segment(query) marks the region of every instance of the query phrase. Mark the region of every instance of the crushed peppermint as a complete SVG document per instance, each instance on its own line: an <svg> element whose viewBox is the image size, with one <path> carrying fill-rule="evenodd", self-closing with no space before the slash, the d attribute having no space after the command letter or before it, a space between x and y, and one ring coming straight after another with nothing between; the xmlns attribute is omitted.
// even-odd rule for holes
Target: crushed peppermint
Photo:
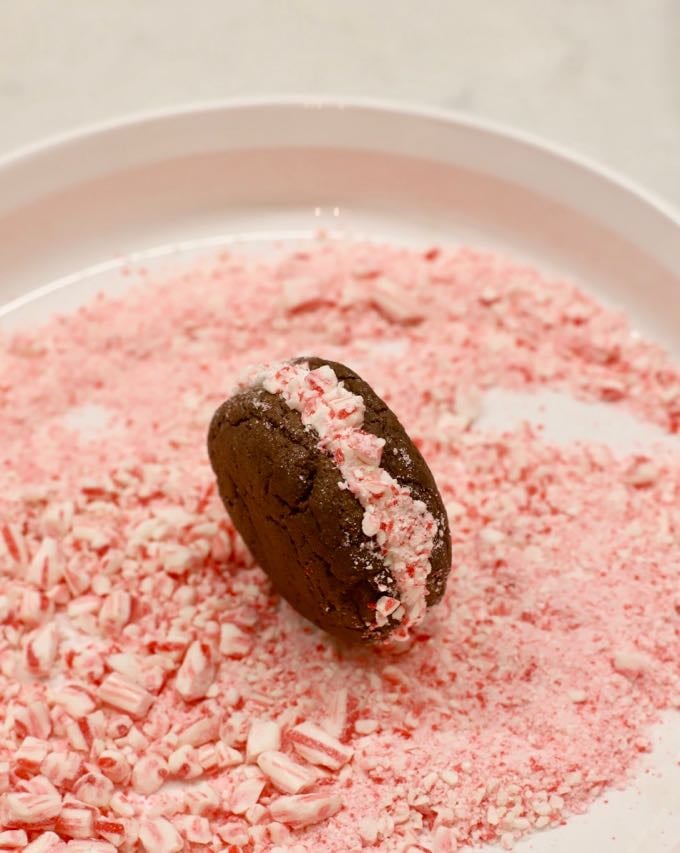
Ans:
<svg viewBox="0 0 680 853"><path fill-rule="evenodd" d="M555 445L529 424L483 429L477 418L487 390L558 391L634 414L672 436L680 433L680 371L663 351L634 333L623 315L602 307L571 285L485 253L324 242L267 262L228 252L169 280L153 281L145 270L127 271L141 281L121 298L99 297L73 314L1 340L0 384L0 848L45 851L205 851L304 853L321 850L450 851L494 841L507 849L528 832L559 826L609 788L629 782L662 710L680 707L678 633L680 626L680 453L667 447L621 456L597 441ZM249 364L284 360L316 351L356 369L397 414L433 469L451 520L454 566L444 600L414 628L407 647L344 649L277 598L230 523L217 496L204 442L210 417ZM79 431L77 412L95 412L102 429ZM380 613L394 613L400 601L385 595Z"/></svg>
<svg viewBox="0 0 680 853"><path fill-rule="evenodd" d="M401 624L392 637L407 639L409 630L424 618L427 607L427 578L431 570L430 558L438 530L437 523L423 502L413 498L409 487L399 483L380 465L385 440L362 429L365 407L363 398L350 392L328 364L312 370L306 362L277 364L256 369L246 383L280 396L288 407L300 413L303 425L316 433L320 449L332 458L343 478L339 483L356 497L364 510L362 529L365 535L376 540L385 565L397 584L399 599L382 595L376 603L375 625L381 627L387 624L389 615Z"/></svg>

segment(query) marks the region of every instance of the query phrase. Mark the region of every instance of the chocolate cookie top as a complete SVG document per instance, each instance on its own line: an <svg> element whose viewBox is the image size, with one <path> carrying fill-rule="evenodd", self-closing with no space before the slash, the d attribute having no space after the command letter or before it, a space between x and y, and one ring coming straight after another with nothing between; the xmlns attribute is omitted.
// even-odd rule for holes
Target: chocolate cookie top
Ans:
<svg viewBox="0 0 680 853"><path fill-rule="evenodd" d="M242 537L277 589L300 613L332 634L349 641L371 642L389 635L404 636L443 595L451 560L450 536L445 510L430 470L392 411L358 375L344 365L316 358L304 358L255 370L237 393L217 409L208 434L208 450L223 501Z"/></svg>

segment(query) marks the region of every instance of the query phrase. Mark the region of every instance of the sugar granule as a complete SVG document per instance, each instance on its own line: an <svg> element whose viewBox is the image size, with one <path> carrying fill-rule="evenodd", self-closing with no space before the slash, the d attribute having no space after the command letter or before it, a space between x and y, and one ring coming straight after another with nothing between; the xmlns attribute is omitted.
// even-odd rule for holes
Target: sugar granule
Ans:
<svg viewBox="0 0 680 853"><path fill-rule="evenodd" d="M669 451L620 458L599 444L550 445L529 425L498 432L475 427L479 395L488 389L555 390L629 409L673 434L680 432L680 372L660 349L634 335L624 317L601 307L571 285L472 250L418 252L383 246L324 243L267 263L228 253L172 280L142 283L120 300L100 297L74 314L4 341L0 374L1 434L0 557L0 845L30 849L147 850L348 851L364 849L450 851L491 840L509 846L528 831L556 825L588 806L605 787L624 783L648 742L645 732L663 709L680 705L680 454ZM344 362L358 370L395 411L428 460L447 504L453 536L453 570L445 599L419 626L408 651L342 649L278 599L236 535L216 495L204 443L209 418L248 365L311 353ZM86 407L103 414L103 429L78 432L76 413Z"/></svg>

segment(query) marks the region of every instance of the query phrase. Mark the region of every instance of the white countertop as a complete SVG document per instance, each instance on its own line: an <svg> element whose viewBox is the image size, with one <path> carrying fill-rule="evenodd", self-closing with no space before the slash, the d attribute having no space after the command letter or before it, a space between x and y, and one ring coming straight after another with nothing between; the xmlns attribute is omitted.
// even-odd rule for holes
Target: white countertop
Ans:
<svg viewBox="0 0 680 853"><path fill-rule="evenodd" d="M560 143L620 171L680 208L680 3L675 0L512 0L418 0L201 0L200 4L179 0L70 0L54 4L45 0L2 0L0 35L0 155L14 147L54 133L121 114L191 101L238 96L277 94L345 95L386 98L453 108L507 123Z"/></svg>

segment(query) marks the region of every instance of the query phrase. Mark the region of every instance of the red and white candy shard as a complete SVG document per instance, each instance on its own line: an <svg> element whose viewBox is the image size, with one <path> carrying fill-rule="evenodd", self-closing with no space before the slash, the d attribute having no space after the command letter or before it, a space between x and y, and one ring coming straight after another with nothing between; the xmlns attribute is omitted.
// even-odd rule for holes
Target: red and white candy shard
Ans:
<svg viewBox="0 0 680 853"><path fill-rule="evenodd" d="M129 681L116 673L111 673L101 684L98 690L99 699L103 702L125 712L133 717L140 717L147 713L153 701L153 696L140 686Z"/></svg>
<svg viewBox="0 0 680 853"><path fill-rule="evenodd" d="M311 722L303 722L295 727L289 734L289 739L298 753L305 759L311 763L334 770L338 770L352 758L353 753L352 749L327 733L324 729Z"/></svg>
<svg viewBox="0 0 680 853"><path fill-rule="evenodd" d="M322 794L305 794L290 796L283 796L273 801L269 808L271 814L274 819L295 828L300 828L327 819L339 811L342 806L342 801L339 794Z"/></svg>
<svg viewBox="0 0 680 853"><path fill-rule="evenodd" d="M288 794L297 794L311 787L316 781L317 777L316 773L294 761L284 754L278 751L265 751L258 756L257 763L259 767L277 789Z"/></svg>
<svg viewBox="0 0 680 853"><path fill-rule="evenodd" d="M398 597L381 596L376 603L375 626L382 627L391 621L400 623L395 635L406 636L410 628L423 620L427 607L427 579L431 569L431 555L438 530L438 524L423 502L413 498L410 489L400 484L380 465L385 440L362 429L365 410L364 399L348 390L328 364L312 370L306 362L286 363L258 367L247 379L242 387L259 387L282 398L289 408L299 412L303 425L317 432L319 448L333 459L343 477L341 488L347 488L358 500L364 511L362 526L363 533L377 542L385 564L397 585Z"/></svg>

